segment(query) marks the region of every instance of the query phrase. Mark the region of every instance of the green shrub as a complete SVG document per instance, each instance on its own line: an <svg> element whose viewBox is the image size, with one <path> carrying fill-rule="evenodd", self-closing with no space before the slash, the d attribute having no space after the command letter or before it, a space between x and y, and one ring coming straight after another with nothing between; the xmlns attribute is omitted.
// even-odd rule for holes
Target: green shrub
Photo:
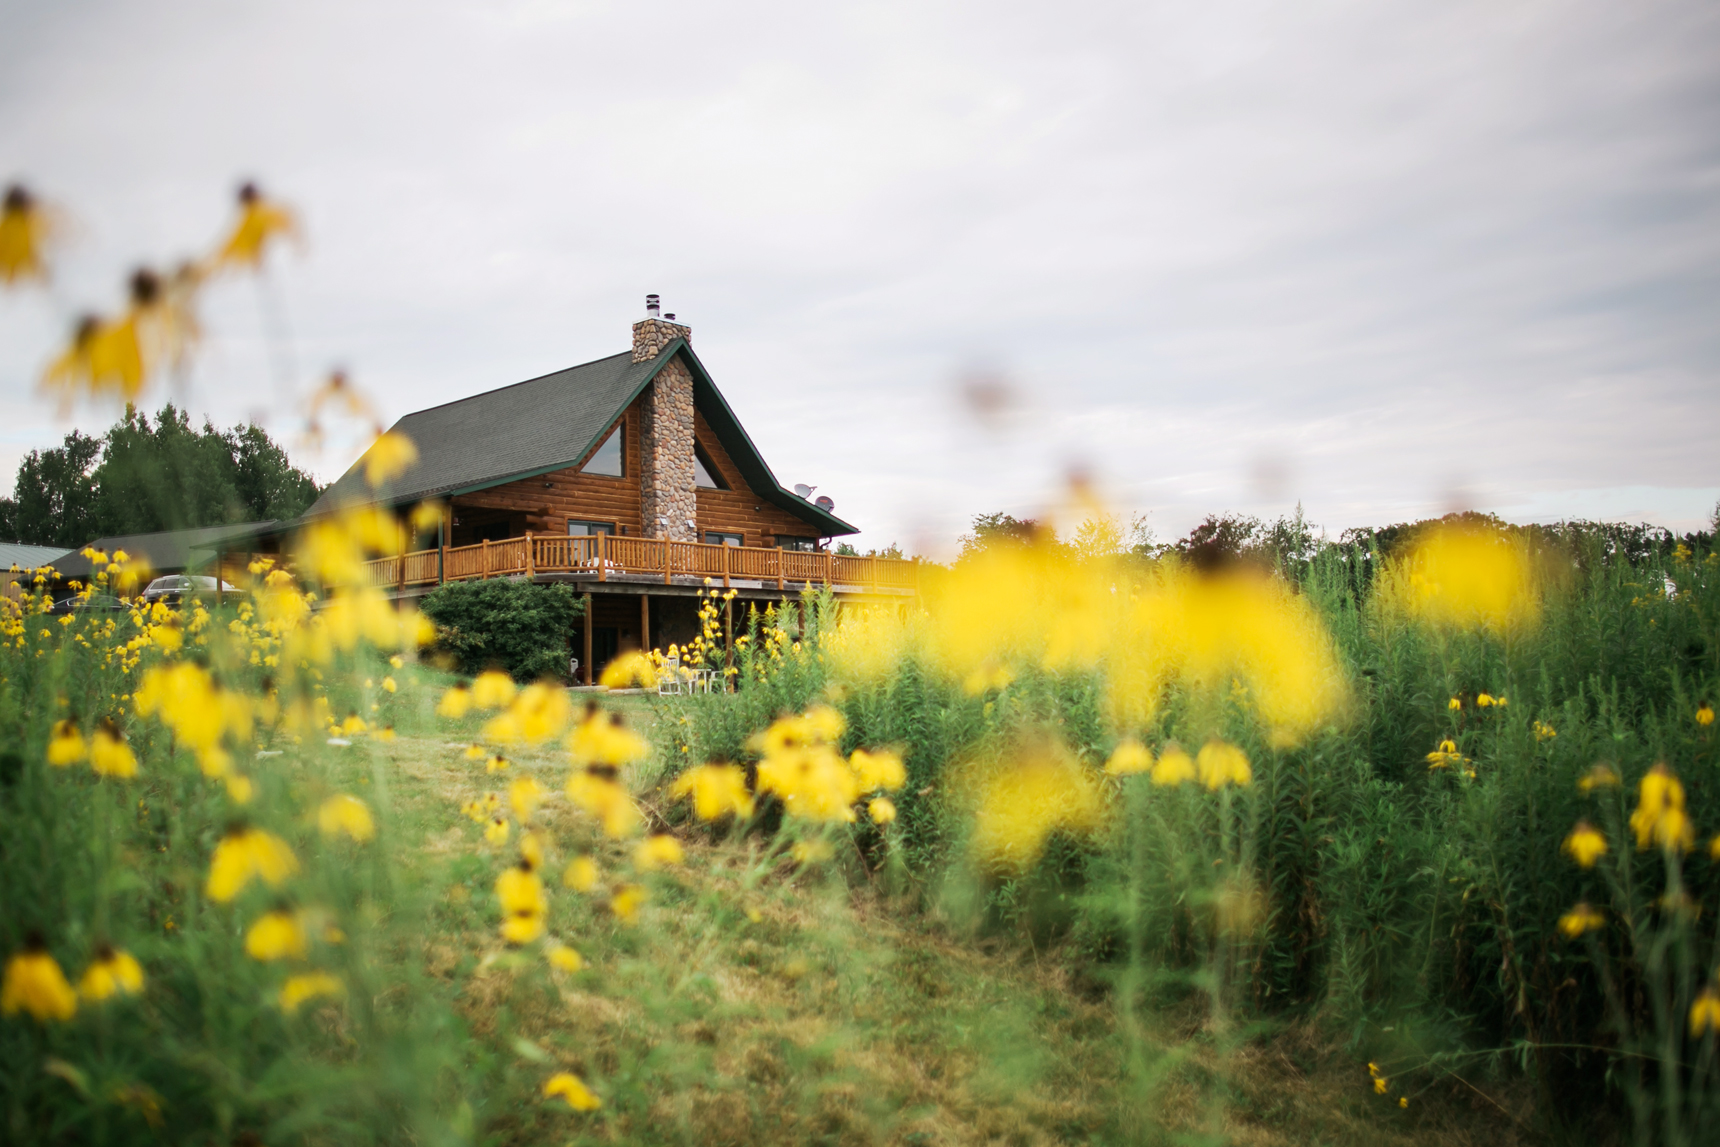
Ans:
<svg viewBox="0 0 1720 1147"><path fill-rule="evenodd" d="M437 626L436 650L453 658L460 672L475 673L496 664L520 681L564 675L568 666L567 640L583 606L566 585L541 585L505 579L445 583L423 600L422 610Z"/></svg>

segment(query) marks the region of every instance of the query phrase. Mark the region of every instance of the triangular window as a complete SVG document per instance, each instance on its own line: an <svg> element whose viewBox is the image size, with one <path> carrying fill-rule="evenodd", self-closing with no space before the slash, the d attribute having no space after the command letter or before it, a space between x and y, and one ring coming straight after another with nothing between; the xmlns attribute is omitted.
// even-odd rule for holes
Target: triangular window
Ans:
<svg viewBox="0 0 1720 1147"><path fill-rule="evenodd" d="M624 475L623 442L622 427L618 425L582 468L582 473L620 477Z"/></svg>
<svg viewBox="0 0 1720 1147"><path fill-rule="evenodd" d="M694 451L694 466L695 486L701 488L729 490L728 485L722 481L719 470L714 466L702 447L695 442Z"/></svg>

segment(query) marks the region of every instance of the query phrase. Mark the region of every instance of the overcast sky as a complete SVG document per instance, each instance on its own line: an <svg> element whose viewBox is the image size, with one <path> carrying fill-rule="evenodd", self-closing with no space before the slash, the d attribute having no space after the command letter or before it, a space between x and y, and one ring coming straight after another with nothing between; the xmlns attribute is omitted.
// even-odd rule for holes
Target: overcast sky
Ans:
<svg viewBox="0 0 1720 1147"><path fill-rule="evenodd" d="M28 449L55 445L72 424L36 393L36 379L76 310L117 308L126 271L206 249L227 222L235 182L251 176L301 213L309 244L276 260L266 285L224 283L204 303L208 335L185 399L221 424L257 415L290 440L300 425L275 382L288 366L302 392L338 363L393 416L624 350L649 291L692 327L694 346L783 483L814 483L871 543L939 550L979 511L1036 512L1079 467L1112 504L1174 538L1211 510L1307 514L1333 531L1474 506L1517 520L1631 517L1692 529L1720 498L1720 8L1708 0L1673 2L926 3L308 2L0 3L0 179L22 178L73 218L51 292L0 294L0 489ZM327 481L351 460L339 447L301 459ZM976 382L1010 401L980 416L963 398ZM83 409L75 423L96 430L115 412Z"/></svg>

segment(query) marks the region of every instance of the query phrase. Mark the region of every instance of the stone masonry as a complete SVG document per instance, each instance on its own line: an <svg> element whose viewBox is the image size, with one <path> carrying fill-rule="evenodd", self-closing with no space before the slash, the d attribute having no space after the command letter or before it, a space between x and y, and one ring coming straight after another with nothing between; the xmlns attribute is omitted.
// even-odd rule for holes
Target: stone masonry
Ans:
<svg viewBox="0 0 1720 1147"><path fill-rule="evenodd" d="M679 356L658 372L641 406L640 453L641 506L646 538L698 541L697 528L686 525L697 520L694 468L694 435L695 413L692 375ZM674 339L690 339L690 328L656 318L649 318L633 325L632 362L645 362L654 358Z"/></svg>

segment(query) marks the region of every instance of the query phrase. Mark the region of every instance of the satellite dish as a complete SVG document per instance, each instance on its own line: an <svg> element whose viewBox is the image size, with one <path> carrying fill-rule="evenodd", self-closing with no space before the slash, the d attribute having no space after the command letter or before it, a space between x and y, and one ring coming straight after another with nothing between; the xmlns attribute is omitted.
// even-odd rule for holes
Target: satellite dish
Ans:
<svg viewBox="0 0 1720 1147"><path fill-rule="evenodd" d="M795 494L804 499L809 498L816 488L803 483L797 483L793 488Z"/></svg>
<svg viewBox="0 0 1720 1147"><path fill-rule="evenodd" d="M820 496L815 501L815 505L827 512L833 512L835 503L829 496Z"/></svg>

